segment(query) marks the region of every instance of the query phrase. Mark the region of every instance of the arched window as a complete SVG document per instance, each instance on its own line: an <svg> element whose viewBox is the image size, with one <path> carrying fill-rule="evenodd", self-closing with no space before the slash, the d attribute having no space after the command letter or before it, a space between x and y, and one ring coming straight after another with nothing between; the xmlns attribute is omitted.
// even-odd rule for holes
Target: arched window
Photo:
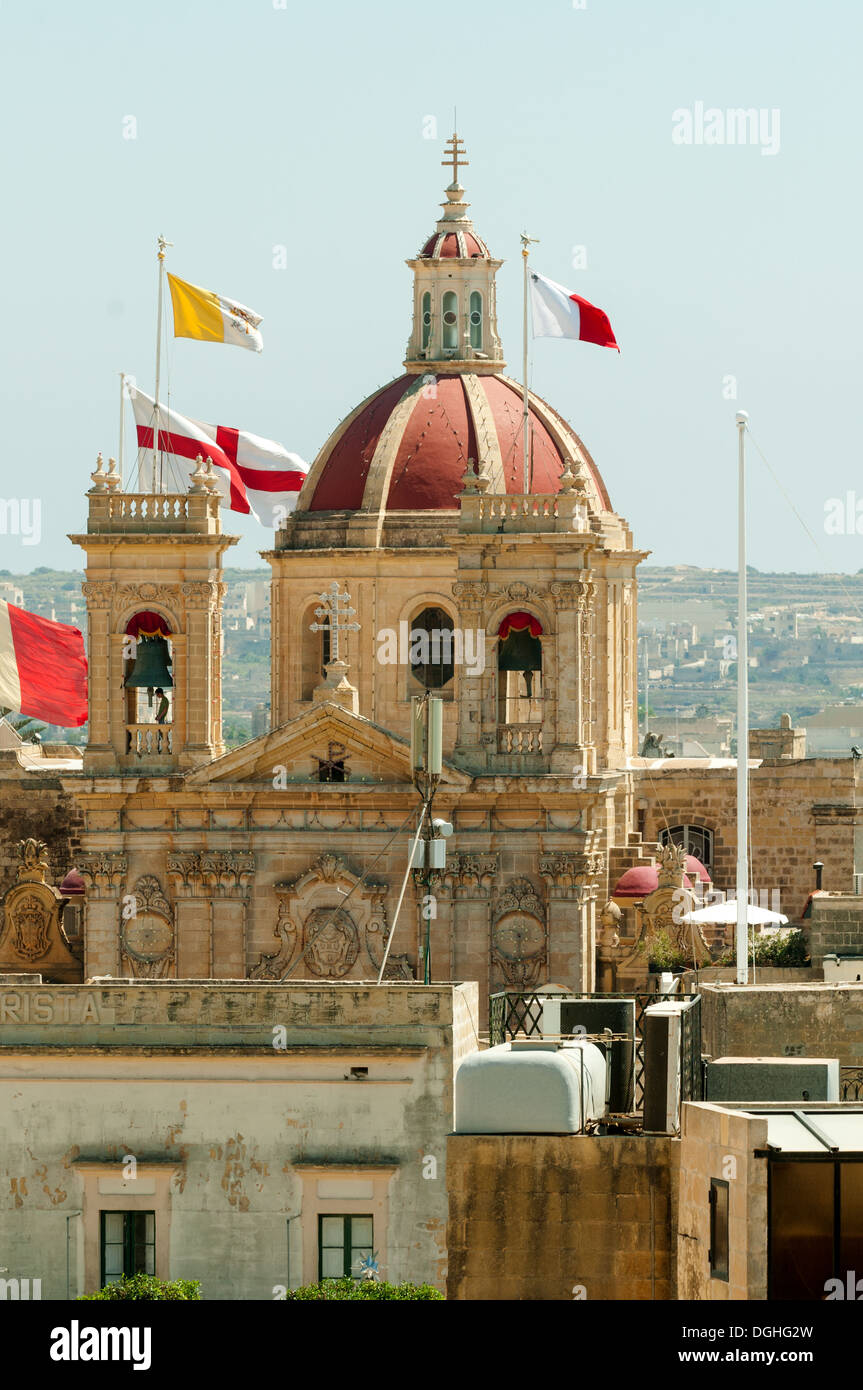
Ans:
<svg viewBox="0 0 863 1390"><path fill-rule="evenodd" d="M457 311L458 307L457 296L454 291L448 291L443 294L442 307L443 333L442 340L444 349L453 349L458 347L458 318Z"/></svg>
<svg viewBox="0 0 863 1390"><path fill-rule="evenodd" d="M684 847L688 855L692 855L700 861L712 876L713 866L714 840L713 832L706 827L694 824L679 824L660 830L659 839L661 844L666 845L670 842Z"/></svg>
<svg viewBox="0 0 863 1390"><path fill-rule="evenodd" d="M429 345L431 334L431 294L427 292L422 295L422 309L421 313L422 321L422 345L423 349L427 349Z"/></svg>
<svg viewBox="0 0 863 1390"><path fill-rule="evenodd" d="M505 724L541 723L543 703L542 645L539 639L543 631L541 623L531 614L519 611L510 614L502 621L498 630L498 682L499 722Z"/></svg>
<svg viewBox="0 0 863 1390"><path fill-rule="evenodd" d="M473 291L470 296L470 338L471 346L475 349L482 349L482 294L478 291Z"/></svg>
<svg viewBox="0 0 863 1390"><path fill-rule="evenodd" d="M327 618L322 619L316 615L316 609L320 604L312 604L307 609L303 617L301 649L302 653L302 682L301 699L308 701L312 700L314 691L326 674L326 664L330 658L330 632ZM311 631L312 625L321 621L326 623L322 631Z"/></svg>
<svg viewBox="0 0 863 1390"><path fill-rule="evenodd" d="M423 689L439 690L453 680L455 662L453 621L446 611L438 607L428 607L412 620L410 629L409 660L412 679Z"/></svg>

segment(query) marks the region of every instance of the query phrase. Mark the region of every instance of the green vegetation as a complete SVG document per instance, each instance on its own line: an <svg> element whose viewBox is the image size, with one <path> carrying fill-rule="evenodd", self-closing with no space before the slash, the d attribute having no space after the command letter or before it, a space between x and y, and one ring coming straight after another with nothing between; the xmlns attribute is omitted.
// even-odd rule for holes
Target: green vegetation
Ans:
<svg viewBox="0 0 863 1390"><path fill-rule="evenodd" d="M356 1281L349 1277L337 1279L325 1279L319 1283L286 1291L285 1300L409 1300L444 1301L444 1294L429 1284L416 1285L411 1283L392 1284L385 1281L366 1280Z"/></svg>
<svg viewBox="0 0 863 1390"><path fill-rule="evenodd" d="M750 962L757 966L774 966L788 968L802 967L809 964L810 959L804 932L800 930L793 930L786 933L772 933L768 936L750 934ZM729 949L722 954L715 963L723 966L734 965L736 961L734 949Z"/></svg>
<svg viewBox="0 0 863 1390"><path fill-rule="evenodd" d="M133 1276L121 1276L120 1283L107 1285L94 1293L81 1295L77 1301L92 1301L96 1300L201 1301L200 1284L199 1280L182 1280L166 1281L153 1276L140 1273Z"/></svg>

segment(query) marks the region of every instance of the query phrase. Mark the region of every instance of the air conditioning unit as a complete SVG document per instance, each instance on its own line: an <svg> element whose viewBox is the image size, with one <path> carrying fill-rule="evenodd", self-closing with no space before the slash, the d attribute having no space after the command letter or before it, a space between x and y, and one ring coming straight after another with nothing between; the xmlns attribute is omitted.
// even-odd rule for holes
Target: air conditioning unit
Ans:
<svg viewBox="0 0 863 1390"><path fill-rule="evenodd" d="M849 956L841 957L835 954L828 954L823 959L823 970L825 982L833 983L844 982L863 982L863 957L855 957Z"/></svg>
<svg viewBox="0 0 863 1390"><path fill-rule="evenodd" d="M680 1094L681 1090L680 1063L682 1011L689 1006L685 1000L664 1002L649 1006L645 1011L642 1022L644 1063L643 1130L647 1132L674 1134L680 1131Z"/></svg>
<svg viewBox="0 0 863 1390"><path fill-rule="evenodd" d="M556 997L544 999L540 1030L544 1037L577 1037L584 1034L597 1035L608 1029L614 1034L627 1035L609 1044L610 1058L610 1083L609 1108L613 1114L631 1114L634 1106L635 1028L635 999L595 998L581 998L562 994Z"/></svg>

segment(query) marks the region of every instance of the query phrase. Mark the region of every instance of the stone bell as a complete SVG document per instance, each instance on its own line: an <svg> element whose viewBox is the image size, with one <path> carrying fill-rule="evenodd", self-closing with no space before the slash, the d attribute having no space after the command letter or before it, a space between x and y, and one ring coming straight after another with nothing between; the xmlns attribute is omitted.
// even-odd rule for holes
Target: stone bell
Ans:
<svg viewBox="0 0 863 1390"><path fill-rule="evenodd" d="M125 679L124 686L128 688L163 689L173 687L173 680L169 669L171 662L167 640L159 634L150 637L143 635L138 639L134 667Z"/></svg>

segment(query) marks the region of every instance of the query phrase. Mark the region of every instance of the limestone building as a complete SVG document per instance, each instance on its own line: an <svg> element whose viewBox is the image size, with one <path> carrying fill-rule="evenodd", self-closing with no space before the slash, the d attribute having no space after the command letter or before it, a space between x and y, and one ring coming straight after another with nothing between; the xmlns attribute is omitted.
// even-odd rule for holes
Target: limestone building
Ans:
<svg viewBox="0 0 863 1390"><path fill-rule="evenodd" d="M86 562L91 719L84 761L0 749L0 824L6 889L14 873L14 839L46 838L57 883L75 867L86 890L64 920L81 919L81 976L279 980L375 978L394 919L419 799L411 778L409 728L412 696L429 689L444 701L444 766L433 812L454 824L444 868L412 874L386 966L389 979L421 979L427 927L433 980L476 980L483 1017L489 991L558 982L589 991L596 986L597 917L627 867L657 862L663 838L685 844L720 887L731 887L734 869L734 766L729 760L638 758L637 749L636 629L638 549L584 443L554 408L530 392L525 463L522 388L507 373L496 319L495 280L499 265L474 226L459 177L460 143L455 140L441 217L408 264L413 280L408 342L401 375L357 405L334 430L314 461L296 507L265 554L272 571L271 730L226 753L221 734L222 561L232 538L205 466L182 494L129 493L101 462L92 476L86 528L71 537ZM816 858L824 863L824 888L848 893L863 862L863 829L851 759L801 759L795 739L767 740L769 757L753 764L753 858L792 919L803 910ZM40 968L11 958L4 968Z"/></svg>

